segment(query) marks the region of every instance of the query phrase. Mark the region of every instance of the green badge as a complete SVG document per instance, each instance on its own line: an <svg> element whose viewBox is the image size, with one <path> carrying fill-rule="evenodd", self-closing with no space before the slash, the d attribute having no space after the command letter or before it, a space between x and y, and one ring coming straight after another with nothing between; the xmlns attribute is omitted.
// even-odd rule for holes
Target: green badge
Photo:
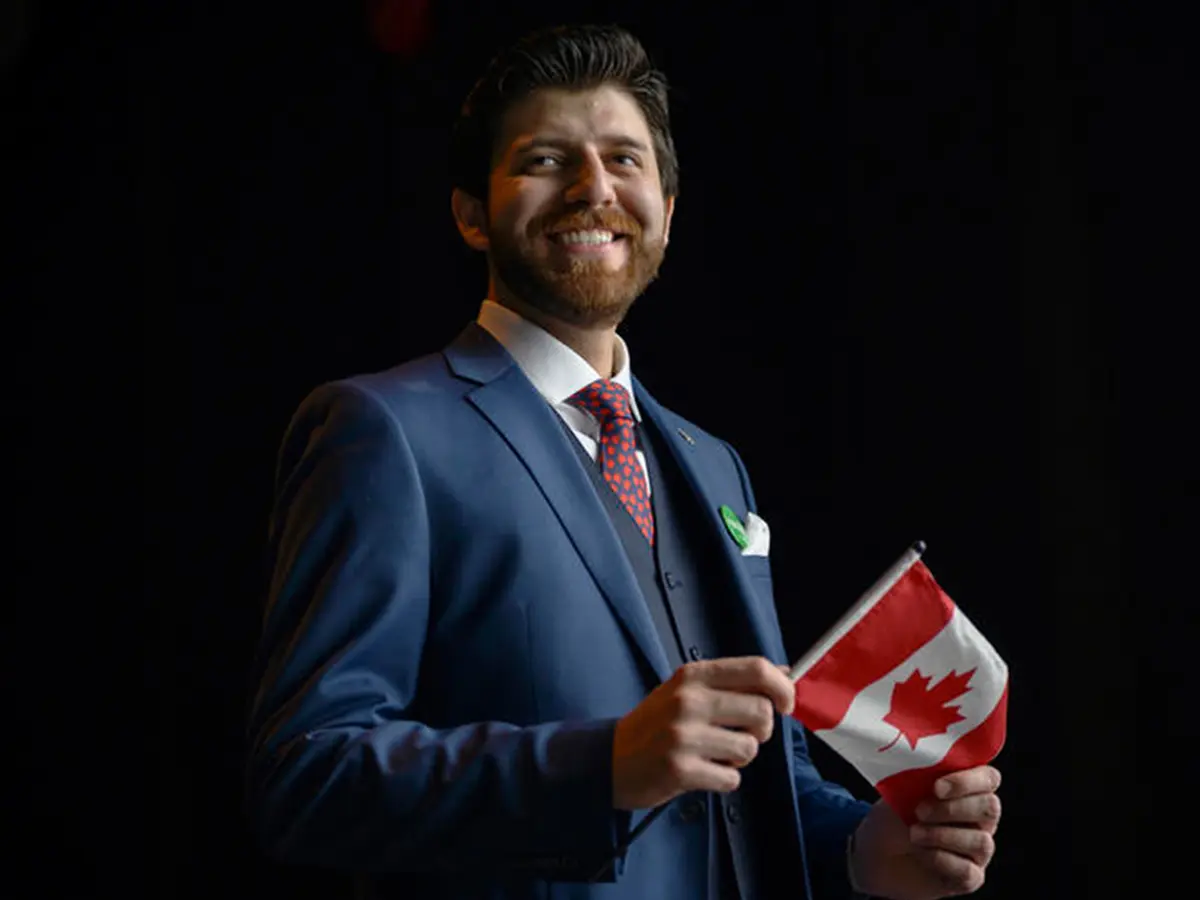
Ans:
<svg viewBox="0 0 1200 900"><path fill-rule="evenodd" d="M731 536L741 549L745 549L749 543L744 526L734 511L728 505L723 505L719 507L719 511Z"/></svg>

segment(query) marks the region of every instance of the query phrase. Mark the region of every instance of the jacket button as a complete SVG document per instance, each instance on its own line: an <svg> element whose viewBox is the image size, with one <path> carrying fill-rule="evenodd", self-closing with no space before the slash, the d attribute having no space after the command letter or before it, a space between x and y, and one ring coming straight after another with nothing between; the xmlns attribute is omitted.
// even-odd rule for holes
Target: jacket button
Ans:
<svg viewBox="0 0 1200 900"><path fill-rule="evenodd" d="M693 645L688 648L688 654L692 661L697 661L703 658L703 654L697 646Z"/></svg>
<svg viewBox="0 0 1200 900"><path fill-rule="evenodd" d="M740 805L733 801L728 801L725 807L726 819L732 824L738 824L742 818Z"/></svg>

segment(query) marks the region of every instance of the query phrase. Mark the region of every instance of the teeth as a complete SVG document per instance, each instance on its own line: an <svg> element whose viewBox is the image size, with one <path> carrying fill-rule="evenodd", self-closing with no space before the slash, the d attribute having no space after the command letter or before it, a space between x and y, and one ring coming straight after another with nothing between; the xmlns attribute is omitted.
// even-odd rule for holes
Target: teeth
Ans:
<svg viewBox="0 0 1200 900"><path fill-rule="evenodd" d="M558 239L565 244L605 244L614 241L614 235L611 231L595 230L581 231L566 232L558 235Z"/></svg>

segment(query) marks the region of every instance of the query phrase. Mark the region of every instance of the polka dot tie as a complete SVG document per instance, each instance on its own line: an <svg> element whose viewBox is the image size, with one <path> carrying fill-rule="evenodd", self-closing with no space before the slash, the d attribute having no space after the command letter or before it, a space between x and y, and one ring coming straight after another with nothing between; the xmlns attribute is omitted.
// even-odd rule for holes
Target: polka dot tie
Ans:
<svg viewBox="0 0 1200 900"><path fill-rule="evenodd" d="M636 453L633 416L628 393L624 387L609 379L598 379L572 395L566 402L593 415L601 426L601 468L604 477L651 545L654 544L655 530L647 483Z"/></svg>

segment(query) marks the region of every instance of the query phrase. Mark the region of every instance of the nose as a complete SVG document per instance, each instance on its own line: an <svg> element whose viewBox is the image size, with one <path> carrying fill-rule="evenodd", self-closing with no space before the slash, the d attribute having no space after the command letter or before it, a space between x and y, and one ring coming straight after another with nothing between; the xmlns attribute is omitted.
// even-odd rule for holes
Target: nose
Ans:
<svg viewBox="0 0 1200 900"><path fill-rule="evenodd" d="M570 203L584 203L591 208L610 206L614 204L615 198L613 179L598 156L590 154L581 161L576 171L575 177L567 189L565 199Z"/></svg>

